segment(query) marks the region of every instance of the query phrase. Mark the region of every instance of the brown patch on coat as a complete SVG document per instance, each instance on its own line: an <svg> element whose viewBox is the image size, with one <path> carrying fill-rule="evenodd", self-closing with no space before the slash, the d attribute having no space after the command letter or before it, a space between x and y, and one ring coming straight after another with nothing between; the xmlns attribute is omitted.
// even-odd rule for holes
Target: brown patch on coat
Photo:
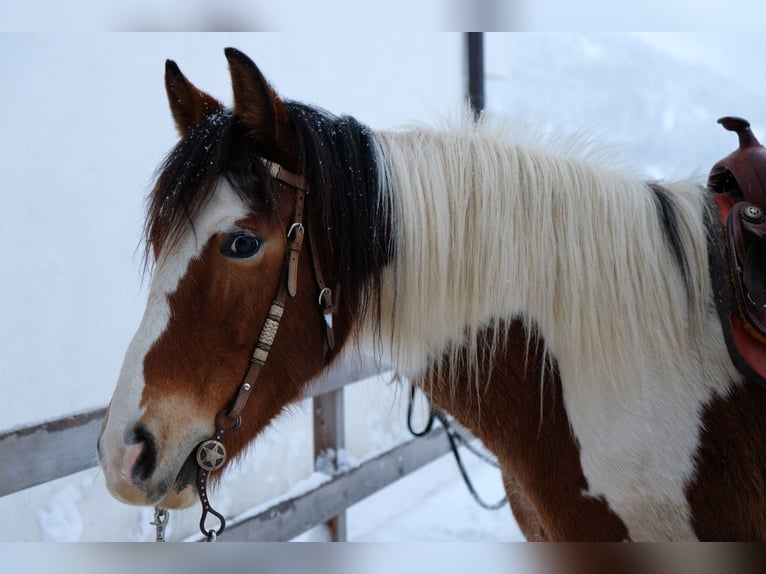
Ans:
<svg viewBox="0 0 766 574"><path fill-rule="evenodd" d="M739 540L766 541L766 390L751 384L741 384L732 389L728 396L717 397L706 406L702 413L703 430L697 455L697 472L687 488L686 495L692 510L692 525L699 540L728 541Z"/></svg>
<svg viewBox="0 0 766 574"><path fill-rule="evenodd" d="M486 382L479 395L451 394L445 376L440 380L434 375L424 381L422 386L437 408L447 411L476 436L497 456L502 468L507 493L522 532L529 540L618 541L628 539L627 527L609 508L604 500L581 495L589 488L580 465L579 447L571 432L562 397L561 383L557 373L548 369L543 374L543 355L534 339L530 345L530 356L525 358L526 334L520 321L511 324L507 347L496 359L491 373L482 367L481 379Z"/></svg>

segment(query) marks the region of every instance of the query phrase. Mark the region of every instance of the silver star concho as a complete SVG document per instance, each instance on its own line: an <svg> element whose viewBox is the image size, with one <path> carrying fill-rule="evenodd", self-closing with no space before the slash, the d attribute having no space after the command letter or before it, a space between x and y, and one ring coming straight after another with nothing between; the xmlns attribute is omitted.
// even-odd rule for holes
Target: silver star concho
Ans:
<svg viewBox="0 0 766 574"><path fill-rule="evenodd" d="M226 459L226 450L222 443L216 440L211 439L204 442L199 445L196 456L198 465L205 470L209 471L213 471L222 467Z"/></svg>

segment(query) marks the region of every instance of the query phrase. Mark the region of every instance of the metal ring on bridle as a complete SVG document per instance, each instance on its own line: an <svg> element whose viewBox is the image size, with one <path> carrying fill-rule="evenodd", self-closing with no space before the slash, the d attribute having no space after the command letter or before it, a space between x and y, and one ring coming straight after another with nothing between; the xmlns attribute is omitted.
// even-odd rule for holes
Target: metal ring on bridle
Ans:
<svg viewBox="0 0 766 574"><path fill-rule="evenodd" d="M288 239L292 237L294 231L298 230L302 233L304 231L304 227L301 223L297 222L292 224L288 230L287 235Z"/></svg>
<svg viewBox="0 0 766 574"><path fill-rule="evenodd" d="M218 413L215 420L216 428L219 433L224 434L235 431L239 429L241 425L241 416L236 417L235 421L233 425L229 427L224 427L222 423L224 417L229 417L229 410L223 410Z"/></svg>
<svg viewBox="0 0 766 574"><path fill-rule="evenodd" d="M199 523L200 529L207 542L212 542L216 541L218 535L223 532L226 526L226 522L224 516L220 513L211 508L208 504L203 507L203 512ZM217 530L212 528L208 529L206 526L207 519L209 515L213 515L219 522L219 527Z"/></svg>
<svg viewBox="0 0 766 574"><path fill-rule="evenodd" d="M324 302L324 298L327 294L331 293L331 289L324 287L319 293L318 299L318 303L321 307L322 306Z"/></svg>

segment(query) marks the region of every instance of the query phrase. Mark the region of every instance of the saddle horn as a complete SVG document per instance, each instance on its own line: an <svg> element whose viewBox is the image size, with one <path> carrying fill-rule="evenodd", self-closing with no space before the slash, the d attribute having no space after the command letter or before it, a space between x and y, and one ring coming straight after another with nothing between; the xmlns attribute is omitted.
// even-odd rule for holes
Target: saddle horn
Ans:
<svg viewBox="0 0 766 574"><path fill-rule="evenodd" d="M743 118L727 116L717 120L725 129L738 133L739 141L739 148L713 166L708 179L708 187L713 191L719 193L729 193L733 195L740 196L746 201L762 207L766 207L766 149L758 140L750 128L750 123Z"/></svg>

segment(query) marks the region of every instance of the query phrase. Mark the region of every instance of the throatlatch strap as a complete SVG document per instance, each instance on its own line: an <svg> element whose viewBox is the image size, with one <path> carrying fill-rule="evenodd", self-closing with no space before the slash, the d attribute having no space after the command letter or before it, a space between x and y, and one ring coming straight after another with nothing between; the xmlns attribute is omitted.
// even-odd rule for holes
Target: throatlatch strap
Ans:
<svg viewBox="0 0 766 574"><path fill-rule="evenodd" d="M290 297L294 297L297 292L298 262L303 243L305 231L302 222L296 217L294 222L288 231L287 282L287 291ZM297 206L300 202L300 210L302 213L305 194L300 190L296 192L296 211L298 210Z"/></svg>

